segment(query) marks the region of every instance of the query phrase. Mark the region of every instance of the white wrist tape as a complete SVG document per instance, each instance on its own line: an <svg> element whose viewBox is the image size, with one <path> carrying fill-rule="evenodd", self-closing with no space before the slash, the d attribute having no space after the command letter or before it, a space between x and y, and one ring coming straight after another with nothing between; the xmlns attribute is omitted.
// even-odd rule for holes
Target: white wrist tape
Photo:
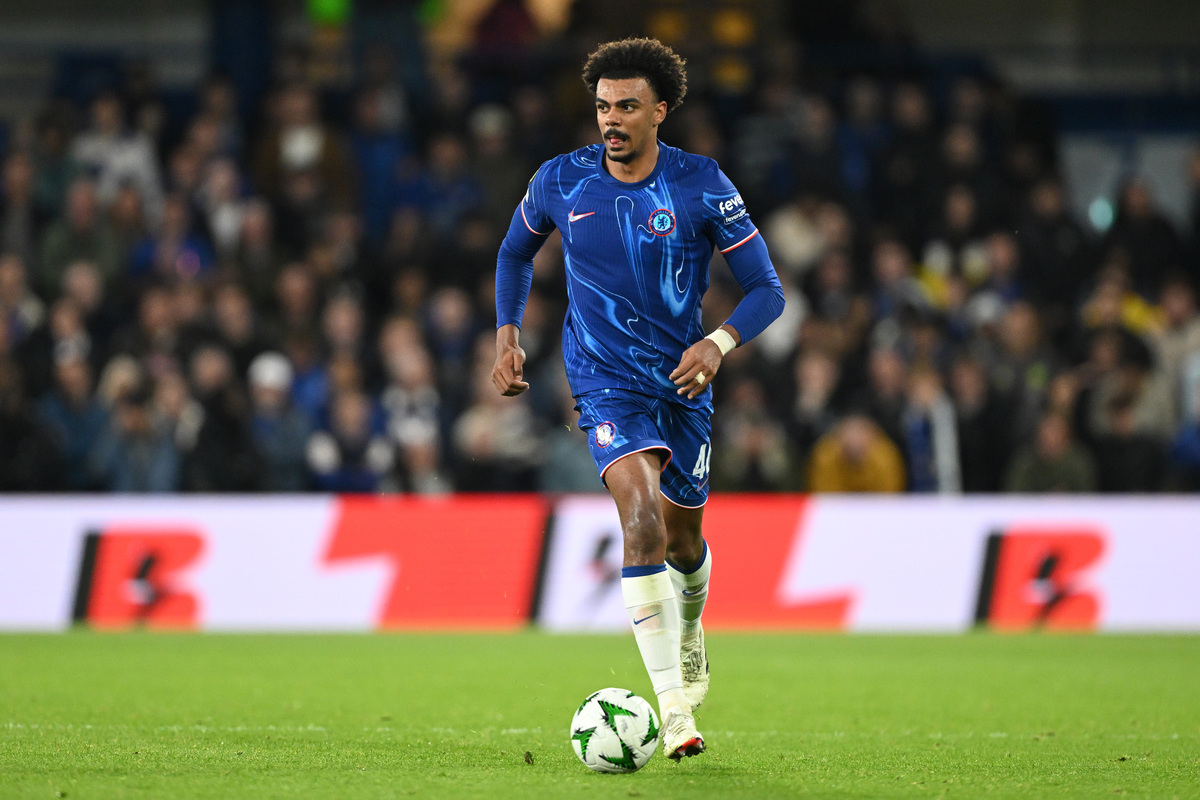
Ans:
<svg viewBox="0 0 1200 800"><path fill-rule="evenodd" d="M723 357L729 352L736 347L736 342L730 333L719 327L705 337L705 338L714 342L720 350Z"/></svg>

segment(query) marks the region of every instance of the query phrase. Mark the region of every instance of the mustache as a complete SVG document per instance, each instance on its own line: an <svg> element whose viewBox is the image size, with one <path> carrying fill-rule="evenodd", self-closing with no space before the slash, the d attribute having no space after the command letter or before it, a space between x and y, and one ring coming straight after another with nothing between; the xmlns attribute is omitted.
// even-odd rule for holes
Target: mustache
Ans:
<svg viewBox="0 0 1200 800"><path fill-rule="evenodd" d="M619 130L613 129L608 129L604 131L603 137L606 139L609 138L618 138L622 140L627 140L628 136Z"/></svg>

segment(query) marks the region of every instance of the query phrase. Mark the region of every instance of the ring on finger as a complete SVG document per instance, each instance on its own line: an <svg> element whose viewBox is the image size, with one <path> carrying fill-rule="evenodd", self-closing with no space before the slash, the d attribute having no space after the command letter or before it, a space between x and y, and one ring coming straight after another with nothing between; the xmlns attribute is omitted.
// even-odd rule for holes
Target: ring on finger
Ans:
<svg viewBox="0 0 1200 800"><path fill-rule="evenodd" d="M695 379L698 385L703 386L706 380L706 377L703 371L701 371L696 374Z"/></svg>

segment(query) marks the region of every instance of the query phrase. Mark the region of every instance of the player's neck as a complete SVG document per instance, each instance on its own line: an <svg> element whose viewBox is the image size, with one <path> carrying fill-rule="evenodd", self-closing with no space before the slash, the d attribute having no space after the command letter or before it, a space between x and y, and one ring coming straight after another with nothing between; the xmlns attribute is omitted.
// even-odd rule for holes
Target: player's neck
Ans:
<svg viewBox="0 0 1200 800"><path fill-rule="evenodd" d="M630 183L636 183L647 178L655 169L660 150L658 141L655 136L645 151L631 162L625 163L614 161L605 154L604 164L608 173L621 182Z"/></svg>

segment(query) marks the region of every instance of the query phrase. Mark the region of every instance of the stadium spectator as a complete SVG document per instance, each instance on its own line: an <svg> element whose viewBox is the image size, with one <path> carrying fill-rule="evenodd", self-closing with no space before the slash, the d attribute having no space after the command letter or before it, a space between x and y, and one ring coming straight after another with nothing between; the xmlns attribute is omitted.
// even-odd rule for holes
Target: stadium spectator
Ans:
<svg viewBox="0 0 1200 800"><path fill-rule="evenodd" d="M895 325L904 312L928 308L930 302L916 275L913 259L906 245L899 238L885 236L876 243L872 252L872 277L874 285L871 296L873 316L878 326L880 321Z"/></svg>
<svg viewBox="0 0 1200 800"><path fill-rule="evenodd" d="M109 204L107 217L116 238L122 264L128 264L130 256L137 245L147 238L149 231L144 212L142 198L136 187L130 183L120 187L114 200Z"/></svg>
<svg viewBox="0 0 1200 800"><path fill-rule="evenodd" d="M1022 263L1025 268L1020 276L1032 296L1047 304L1053 311L1056 334L1068 324L1069 309L1076 301L1075 293L1089 280L1090 242L1083 228L1069 213L1061 180L1054 175L1045 175L1035 183L1029 194L1027 206L1016 208L1018 216L1017 236L1022 250Z"/></svg>
<svg viewBox="0 0 1200 800"><path fill-rule="evenodd" d="M1179 424L1183 417L1182 411L1185 407L1185 371L1190 360L1200 353L1200 313L1197 309L1195 289L1187 279L1179 274L1166 280L1159 295L1159 307L1162 313L1162 326L1149 334L1157 362L1170 398L1174 423Z"/></svg>
<svg viewBox="0 0 1200 800"><path fill-rule="evenodd" d="M1094 446L1099 490L1106 493L1151 493L1163 491L1167 468L1166 450L1163 439L1150 434L1139 428L1136 410L1138 401L1133 394L1120 394L1107 401L1108 418L1105 432L1098 437Z"/></svg>
<svg viewBox="0 0 1200 800"><path fill-rule="evenodd" d="M1100 435L1111 433L1110 423L1112 403L1118 398L1127 397L1132 406L1132 414L1138 431L1157 437L1161 441L1165 441L1175 429L1174 406L1167 384L1162 373L1155 368L1150 350L1141 339L1133 339L1130 346L1121 351L1116 366L1097 382L1088 399L1087 422L1091 434Z"/></svg>
<svg viewBox="0 0 1200 800"><path fill-rule="evenodd" d="M843 97L844 115L837 128L836 140L842 160L841 169L842 182L846 189L851 207L855 209L855 216L863 220L870 215L871 187L875 178L874 172L882 155L892 138L892 130L884 116L884 92L880 81L871 75L856 75L847 82Z"/></svg>
<svg viewBox="0 0 1200 800"><path fill-rule="evenodd" d="M241 179L236 164L227 157L219 157L209 161L204 169L202 183L198 188L196 200L203 224L199 227L206 239L212 246L216 260L220 263L228 263L237 251L242 236L245 202L242 197Z"/></svg>
<svg viewBox="0 0 1200 800"><path fill-rule="evenodd" d="M314 476L316 487L322 491L337 492L378 492L387 486L386 482L394 466L395 456L392 444L386 436L372 430L372 409L369 397L360 391L348 390L335 394L330 403L329 424L327 428L314 432L307 441L306 454L309 467Z"/></svg>
<svg viewBox="0 0 1200 800"><path fill-rule="evenodd" d="M879 165L873 172L873 206L875 218L896 227L902 240L911 248L918 247L923 241L927 221L936 203L936 182L927 180L929 167L937 161L936 131L930 99L926 87L912 81L905 81L896 86L891 97L891 124L894 131L890 145L885 149Z"/></svg>
<svg viewBox="0 0 1200 800"><path fill-rule="evenodd" d="M37 409L41 420L53 436L64 467L63 488L70 491L89 491L101 488L92 471L91 455L109 425L109 414L93 395L91 368L81 353L70 347L60 349L56 356L55 368L56 384L55 389L41 398Z"/></svg>
<svg viewBox="0 0 1200 800"><path fill-rule="evenodd" d="M604 492L605 486L599 479L589 450L586 433L577 427L579 417L562 362L554 359L553 377L545 375L537 380L553 384L559 404L554 422L547 429L542 439L543 459L538 471L537 491L552 493L583 493Z"/></svg>
<svg viewBox="0 0 1200 800"><path fill-rule="evenodd" d="M10 344L19 347L40 326L45 314L45 305L30 287L25 263L19 255L15 253L0 256L0 324L7 328Z"/></svg>
<svg viewBox="0 0 1200 800"><path fill-rule="evenodd" d="M154 375L179 368L179 359L183 356L180 339L182 321L177 314L172 294L168 289L158 286L150 286L142 293L136 319L128 322L114 333L111 349L114 354L129 355L136 359L147 373Z"/></svg>
<svg viewBox="0 0 1200 800"><path fill-rule="evenodd" d="M125 121L125 110L118 92L111 90L101 90L90 103L90 126L75 137L70 146L71 159L85 172L95 179L98 200L106 205L112 201L123 184L130 183L136 186L145 206L147 219L153 224L159 219L163 194L163 188L155 141L142 130L127 128Z"/></svg>
<svg viewBox="0 0 1200 800"><path fill-rule="evenodd" d="M35 136L31 150L35 172L34 183L34 195L37 206L49 221L62 215L68 188L81 173L81 168L70 155L70 146L73 111L65 102L51 102L35 121Z"/></svg>
<svg viewBox="0 0 1200 800"><path fill-rule="evenodd" d="M143 382L128 391L121 393L115 400L109 428L104 432L93 451L91 468L107 491L123 493L156 493L175 492L181 490L181 459L170 430L166 426L156 422L151 406L150 387Z"/></svg>
<svg viewBox="0 0 1200 800"><path fill-rule="evenodd" d="M206 344L197 348L190 358L188 377L192 392L203 413L192 449L183 454L182 486L185 490L199 492L251 491L261 488L263 483L263 460L255 445L248 423L247 400L239 383L232 357L221 345Z"/></svg>
<svg viewBox="0 0 1200 800"><path fill-rule="evenodd" d="M198 114L208 120L215 130L215 149L218 154L229 157L241 162L245 154L245 129L239 114L239 98L236 85L226 75L215 73L207 76L199 90Z"/></svg>
<svg viewBox="0 0 1200 800"><path fill-rule="evenodd" d="M1044 342L1041 330L1041 321L1034 306L1023 300L1008 307L999 322L995 347L990 356L989 370L992 382L1000 393L1004 395L1013 415L1009 423L1016 440L1028 439L1036 425L1038 415L1043 404L1046 391L1053 376L1062 366L1054 351Z"/></svg>
<svg viewBox="0 0 1200 800"><path fill-rule="evenodd" d="M179 454L190 453L196 446L200 430L205 420L204 408L194 397L186 377L180 371L172 370L159 375L155 381L153 392L154 412L157 422L167 430Z"/></svg>
<svg viewBox="0 0 1200 800"><path fill-rule="evenodd" d="M1017 450L1008 467L1005 482L1005 491L1017 493L1083 493L1097 491L1096 463L1092 453L1073 440L1070 421L1059 413L1051 412L1042 416L1037 425L1033 440Z"/></svg>
<svg viewBox="0 0 1200 800"><path fill-rule="evenodd" d="M764 388L756 379L744 377L738 379L729 387L711 446L711 455L705 454L706 462L711 458L711 481L713 489L719 491L764 492L795 491L800 485L800 469L788 444L785 426L768 412Z"/></svg>
<svg viewBox="0 0 1200 800"><path fill-rule="evenodd" d="M213 292L211 303L213 330L222 345L233 358L234 370L237 375L245 375L253 360L260 354L268 349L269 344L261 329L254 306L243 287L236 283L230 282L221 284Z"/></svg>
<svg viewBox="0 0 1200 800"><path fill-rule="evenodd" d="M354 115L350 131L350 143L359 175L359 203L363 211L365 234L370 241L381 242L386 234L391 210L396 203L399 191L398 178L402 163L414 155L412 143L387 119L386 100L383 88L376 86L366 86L358 93L354 105Z"/></svg>
<svg viewBox="0 0 1200 800"><path fill-rule="evenodd" d="M289 186L299 175L313 195L327 199L331 204L345 208L353 207L358 195L352 158L340 132L322 120L317 95L312 86L299 82L283 85L271 98L269 123L254 154L251 167L256 189L273 203L293 207L297 198L295 185Z"/></svg>
<svg viewBox="0 0 1200 800"><path fill-rule="evenodd" d="M1119 253L1128 261L1133 290L1147 297L1153 296L1168 273L1183 263L1184 253L1182 241L1171 223L1158 207L1149 187L1141 180L1133 180L1126 184L1119 193L1116 217L1102 244L1104 251L1111 254Z"/></svg>
<svg viewBox="0 0 1200 800"><path fill-rule="evenodd" d="M23 368L24 386L31 397L40 397L53 388L55 381L56 361L62 355L68 353L89 361L94 367L103 364L97 353L95 341L88 330L78 304L69 298L61 298L50 307L45 324L38 327L21 345L16 353ZM12 328L8 326L5 332L11 345L15 338Z"/></svg>
<svg viewBox="0 0 1200 800"><path fill-rule="evenodd" d="M164 200L161 224L156 232L146 237L134 247L130 260L129 278L136 283L154 282L168 284L208 280L216 259L206 240L199 235L194 225L191 207L186 197L179 193L171 193Z"/></svg>
<svg viewBox="0 0 1200 800"><path fill-rule="evenodd" d="M533 491L537 486L538 467L544 458L531 401L525 394L511 399L499 395L492 384L491 375L495 346L492 333L484 333L479 336L474 349L474 364L470 371L470 396L468 405L456 419L452 431L457 489L465 491Z"/></svg>
<svg viewBox="0 0 1200 800"><path fill-rule="evenodd" d="M801 190L812 191L841 203L846 201L849 194L843 182L844 156L840 149L836 136L836 121L831 104L824 96L814 93L806 96L802 102L802 111L795 119L796 125L786 156L785 166L776 177L776 188L785 198Z"/></svg>
<svg viewBox="0 0 1200 800"><path fill-rule="evenodd" d="M1200 395L1193 395L1192 400L1191 413L1187 415L1170 443L1168 453L1168 486L1172 491L1193 493L1200 491Z"/></svg>
<svg viewBox="0 0 1200 800"><path fill-rule="evenodd" d="M236 244L231 251L224 253L221 267L225 274L245 287L258 310L263 311L272 308L277 281L286 263L282 250L275 240L273 219L270 207L263 199L256 197L244 202L240 218L241 226Z"/></svg>
<svg viewBox="0 0 1200 800"><path fill-rule="evenodd" d="M957 424L954 406L944 391L939 373L928 365L913 369L908 375L906 391L907 400L901 419L904 435L904 449L909 492L920 493L960 494L962 490L962 471L957 435Z"/></svg>
<svg viewBox="0 0 1200 800"><path fill-rule="evenodd" d="M290 262L283 267L275 281L273 301L267 323L267 334L276 341L285 342L295 335L315 336L318 332L318 318L321 300L319 284L312 270L305 262Z"/></svg>
<svg viewBox="0 0 1200 800"><path fill-rule="evenodd" d="M427 305L427 318L425 322L425 340L438 365L438 384L453 414L459 412L468 401L468 395L473 394L472 377L472 362L477 333L480 327L468 295L460 288L448 287L433 293Z"/></svg>
<svg viewBox="0 0 1200 800"><path fill-rule="evenodd" d="M256 449L262 458L265 470L261 488L270 492L300 492L311 488L312 480L308 467L306 450L309 439L313 432L311 419L290 404L292 369L285 356L277 352L264 352L256 357L250 365L247 374L251 398L250 433Z"/></svg>
<svg viewBox="0 0 1200 800"><path fill-rule="evenodd" d="M0 251L17 256L26 264L33 263L38 254L38 247L42 232L50 220L48 213L37 203L34 162L27 151L17 149L10 152L3 162L2 174L0 178Z"/></svg>
<svg viewBox="0 0 1200 800"><path fill-rule="evenodd" d="M852 400L851 405L871 417L889 439L898 447L902 448L906 439L903 417L907 402L906 393L908 366L897 351L890 347L877 347L869 354L866 384Z"/></svg>
<svg viewBox="0 0 1200 800"><path fill-rule="evenodd" d="M397 490L422 494L439 494L453 490L452 477L444 461L445 443L451 419L438 391L434 361L423 341L420 325L411 317L395 314L385 322L379 336L379 352L386 382L380 399L386 432L398 450L395 479Z"/></svg>
<svg viewBox="0 0 1200 800"><path fill-rule="evenodd" d="M818 493L863 492L896 493L904 491L906 478L903 457L894 443L870 417L855 412L845 416L836 427L817 441L807 467L807 482L809 491Z"/></svg>
<svg viewBox="0 0 1200 800"><path fill-rule="evenodd" d="M62 489L61 477L63 473L60 458L51 433L33 412L22 384L21 369L17 363L4 355L7 348L6 333L0 328L0 492L41 492Z"/></svg>
<svg viewBox="0 0 1200 800"><path fill-rule="evenodd" d="M1010 410L1000 395L991 386L983 362L969 355L957 358L951 368L949 384L955 411L962 489L965 493L990 493L1000 491L1006 466L1013 449L1010 424Z"/></svg>
<svg viewBox="0 0 1200 800"><path fill-rule="evenodd" d="M424 236L430 236L439 245L451 244L458 232L460 223L471 214L482 209L484 201L483 189L469 169L468 151L466 142L462 136L447 132L436 135L429 145L425 168L403 190L404 202L419 205L426 221Z"/></svg>
<svg viewBox="0 0 1200 800"><path fill-rule="evenodd" d="M974 188L964 183L954 183L946 189L939 207L940 213L927 237L927 242L922 254L919 277L931 287L925 290L935 296L941 294L941 284L951 276L962 276L973 286L985 281L988 266L986 250L982 240L983 228L980 218L978 194Z"/></svg>
<svg viewBox="0 0 1200 800"><path fill-rule="evenodd" d="M842 376L839 363L833 354L821 349L805 349L798 354L794 363L794 389L791 395L794 399L790 406L787 418L787 430L791 447L798 464L807 464L817 441L836 426L841 410L836 403L836 393Z"/></svg>
<svg viewBox="0 0 1200 800"><path fill-rule="evenodd" d="M505 229L512 215L512 198L521 196L535 166L510 156L515 145L513 112L498 103L479 107L472 113L469 122L471 171L478 179L481 195L479 211L492 226L499 230Z"/></svg>
<svg viewBox="0 0 1200 800"><path fill-rule="evenodd" d="M40 248L40 267L36 284L45 297L54 297L60 289L63 271L75 261L86 260L95 265L109 288L125 277L127 270L121 243L116 232L102 213L94 181L87 178L80 178L71 183L67 193L65 214L48 226Z"/></svg>

